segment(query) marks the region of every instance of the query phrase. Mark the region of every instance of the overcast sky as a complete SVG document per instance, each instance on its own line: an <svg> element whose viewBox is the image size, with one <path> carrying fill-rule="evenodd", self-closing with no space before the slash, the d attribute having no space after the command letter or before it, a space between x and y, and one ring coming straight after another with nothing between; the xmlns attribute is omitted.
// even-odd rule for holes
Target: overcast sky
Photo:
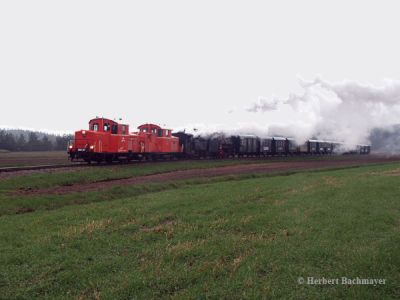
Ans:
<svg viewBox="0 0 400 300"><path fill-rule="evenodd" d="M245 109L260 96L267 97L274 96L285 97L291 92L299 92L297 76L312 80L318 75L327 80L336 81L351 79L370 84L380 84L384 78L400 79L400 51L398 30L400 26L398 1L149 1L0 1L0 125L64 131L86 128L89 119L96 116L123 118L126 123L136 126L147 121L174 127L197 123L235 125L239 123L256 123L261 125L290 118L290 113L282 111L278 114L249 113Z"/></svg>

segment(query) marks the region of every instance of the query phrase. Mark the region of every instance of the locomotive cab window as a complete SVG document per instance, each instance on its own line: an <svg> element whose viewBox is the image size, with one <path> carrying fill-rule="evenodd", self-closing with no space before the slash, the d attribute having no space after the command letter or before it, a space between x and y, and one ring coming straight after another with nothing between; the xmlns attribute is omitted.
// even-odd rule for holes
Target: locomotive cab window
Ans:
<svg viewBox="0 0 400 300"><path fill-rule="evenodd" d="M159 129L158 132L158 137L162 137L163 136L163 132L162 129Z"/></svg>
<svg viewBox="0 0 400 300"><path fill-rule="evenodd" d="M96 122L94 125L93 123L92 130L94 131L98 131L99 127L99 126Z"/></svg>
<svg viewBox="0 0 400 300"><path fill-rule="evenodd" d="M111 127L111 133L113 134L117 134L118 132L118 125L117 124L113 124Z"/></svg>
<svg viewBox="0 0 400 300"><path fill-rule="evenodd" d="M157 133L157 129L155 128L153 128L152 131L153 134L156 134Z"/></svg>
<svg viewBox="0 0 400 300"><path fill-rule="evenodd" d="M109 125L110 124L106 123L104 125L104 132L110 131L109 130Z"/></svg>
<svg viewBox="0 0 400 300"><path fill-rule="evenodd" d="M126 126L124 125L122 125L122 134L126 134Z"/></svg>

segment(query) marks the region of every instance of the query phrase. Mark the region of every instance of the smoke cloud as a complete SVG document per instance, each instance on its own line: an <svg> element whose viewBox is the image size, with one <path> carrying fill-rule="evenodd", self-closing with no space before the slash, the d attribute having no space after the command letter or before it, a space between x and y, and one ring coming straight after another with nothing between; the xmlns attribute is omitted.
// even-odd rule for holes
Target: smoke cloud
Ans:
<svg viewBox="0 0 400 300"><path fill-rule="evenodd" d="M253 103L253 105L245 110L252 112L262 112L275 110L278 108L279 100L279 99L274 98L270 99L263 97L259 97L257 102Z"/></svg>
<svg viewBox="0 0 400 300"><path fill-rule="evenodd" d="M290 107L295 117L291 117L285 125L279 125L269 124L269 133L274 134L278 133L282 135L293 136L300 142L313 137L330 140L342 141L348 144L370 143L370 133L375 128L385 128L399 123L400 109L400 81L387 80L380 86L367 85L354 81L345 81L337 83L332 83L318 78L313 81L307 81L300 79L299 83L303 90L302 94L291 94L285 99L259 97L258 101L254 102L251 107L247 108L248 112L258 113L279 114L284 105Z"/></svg>
<svg viewBox="0 0 400 300"><path fill-rule="evenodd" d="M388 154L400 154L400 125L394 125L394 126L383 128L376 128L372 130L370 137L372 148L375 153Z"/></svg>

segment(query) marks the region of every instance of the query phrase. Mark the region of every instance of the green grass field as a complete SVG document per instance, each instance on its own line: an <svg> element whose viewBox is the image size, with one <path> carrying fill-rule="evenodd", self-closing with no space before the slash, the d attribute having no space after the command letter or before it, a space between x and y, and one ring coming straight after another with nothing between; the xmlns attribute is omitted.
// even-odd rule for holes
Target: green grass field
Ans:
<svg viewBox="0 0 400 300"><path fill-rule="evenodd" d="M395 163L331 171L301 172L263 176L233 176L139 186L116 187L108 191L55 195L33 196L16 195L11 192L27 186L44 187L63 184L83 174L69 172L62 178L63 173L31 175L7 179L0 182L0 299L149 299L153 298L198 299L253 299L262 298L305 299L344 298L367 299L400 299L400 163ZM387 280L385 285L310 285L298 283L298 277L343 278L381 278ZM144 165L136 171L138 175L160 172L159 167ZM113 176L109 174L90 175L88 181ZM28 207L34 212L20 214Z"/></svg>

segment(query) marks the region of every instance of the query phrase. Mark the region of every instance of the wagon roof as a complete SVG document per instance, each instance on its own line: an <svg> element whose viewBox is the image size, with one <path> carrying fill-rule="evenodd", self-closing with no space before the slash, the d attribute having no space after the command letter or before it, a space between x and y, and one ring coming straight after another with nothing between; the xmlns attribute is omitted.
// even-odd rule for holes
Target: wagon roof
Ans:
<svg viewBox="0 0 400 300"><path fill-rule="evenodd" d="M247 134L249 135L243 134L237 135L240 137L251 138L249 137L254 138L259 138L255 135L253 135Z"/></svg>

